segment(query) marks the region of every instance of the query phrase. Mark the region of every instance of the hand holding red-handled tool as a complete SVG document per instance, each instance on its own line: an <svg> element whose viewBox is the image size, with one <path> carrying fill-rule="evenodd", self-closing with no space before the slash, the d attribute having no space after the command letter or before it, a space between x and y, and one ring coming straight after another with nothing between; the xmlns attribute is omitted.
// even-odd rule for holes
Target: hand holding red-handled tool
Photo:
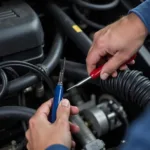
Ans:
<svg viewBox="0 0 150 150"><path fill-rule="evenodd" d="M93 70L90 74L90 76L83 80L79 82L75 85L71 87L68 89L66 90L68 91L74 88L75 87L77 87L83 84L89 80L91 79L95 79L99 77L100 75L100 73L103 67L103 65L101 65L101 66ZM134 57L130 57L132 58L130 59L124 64L122 66L129 63L136 58L136 55L132 56Z"/></svg>

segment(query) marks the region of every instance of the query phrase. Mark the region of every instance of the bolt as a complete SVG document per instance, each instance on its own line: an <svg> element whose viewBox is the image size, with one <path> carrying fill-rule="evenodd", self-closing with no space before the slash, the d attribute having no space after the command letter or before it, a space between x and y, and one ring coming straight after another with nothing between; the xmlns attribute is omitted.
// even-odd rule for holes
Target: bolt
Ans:
<svg viewBox="0 0 150 150"><path fill-rule="evenodd" d="M25 89L24 92L27 93L32 91L34 89L31 87L29 87Z"/></svg>

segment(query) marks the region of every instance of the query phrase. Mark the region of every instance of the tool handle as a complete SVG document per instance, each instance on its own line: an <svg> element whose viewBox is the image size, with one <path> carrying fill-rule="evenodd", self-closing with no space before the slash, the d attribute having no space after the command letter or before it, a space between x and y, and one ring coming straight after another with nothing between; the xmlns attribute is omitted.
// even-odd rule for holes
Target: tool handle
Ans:
<svg viewBox="0 0 150 150"><path fill-rule="evenodd" d="M50 114L49 121L52 123L54 123L56 119L57 109L60 102L63 98L63 86L61 85L57 85L55 89L55 93L53 101L52 108Z"/></svg>
<svg viewBox="0 0 150 150"><path fill-rule="evenodd" d="M100 73L104 65L101 65L101 66L93 70L90 74L91 78L94 79L100 76ZM131 57L127 62L122 65L122 66L128 64L129 63L136 58L136 55L135 55Z"/></svg>

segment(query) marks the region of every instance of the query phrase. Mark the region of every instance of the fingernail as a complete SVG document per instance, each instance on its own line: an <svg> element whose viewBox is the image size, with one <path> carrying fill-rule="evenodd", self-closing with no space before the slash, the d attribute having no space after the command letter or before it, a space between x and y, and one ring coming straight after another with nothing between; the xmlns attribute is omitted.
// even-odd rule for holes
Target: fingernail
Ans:
<svg viewBox="0 0 150 150"><path fill-rule="evenodd" d="M103 73L102 75L101 73L101 78L102 80L106 80L107 79L109 75L107 73Z"/></svg>
<svg viewBox="0 0 150 150"><path fill-rule="evenodd" d="M66 99L65 99L61 101L61 106L65 107L69 107L69 101Z"/></svg>

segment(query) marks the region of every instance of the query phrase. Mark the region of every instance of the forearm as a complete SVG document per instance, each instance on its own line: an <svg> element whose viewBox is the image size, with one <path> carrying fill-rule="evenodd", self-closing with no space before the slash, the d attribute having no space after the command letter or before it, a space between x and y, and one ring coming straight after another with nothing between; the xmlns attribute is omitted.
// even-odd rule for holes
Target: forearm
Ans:
<svg viewBox="0 0 150 150"><path fill-rule="evenodd" d="M145 1L141 4L129 11L129 13L134 13L141 19L148 31L150 34L150 0L147 0Z"/></svg>
<svg viewBox="0 0 150 150"><path fill-rule="evenodd" d="M62 145L58 144L50 146L45 150L70 150L68 148Z"/></svg>

